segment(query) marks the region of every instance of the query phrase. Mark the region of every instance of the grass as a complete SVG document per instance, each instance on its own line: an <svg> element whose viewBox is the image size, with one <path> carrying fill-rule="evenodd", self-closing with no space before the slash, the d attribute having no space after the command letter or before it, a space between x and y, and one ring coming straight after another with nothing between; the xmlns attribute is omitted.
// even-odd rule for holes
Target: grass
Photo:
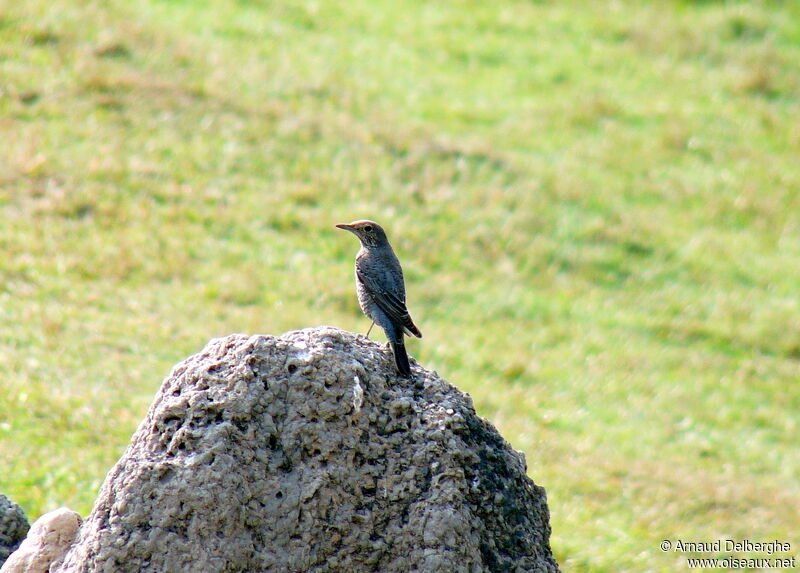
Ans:
<svg viewBox="0 0 800 573"><path fill-rule="evenodd" d="M64 504L87 515L106 472L120 456L169 368L214 337L234 332L273 333L325 323L360 332L368 326L357 307L351 277L355 242L332 225L367 216L384 223L405 266L412 314L427 336L409 347L418 360L473 395L478 409L527 457L531 476L548 490L555 554L565 571L669 571L685 568L685 554L660 552L660 540L777 539L798 547L800 371L800 6L792 2L439 2L279 3L147 0L100 2L0 1L0 356L0 488L33 517Z"/></svg>

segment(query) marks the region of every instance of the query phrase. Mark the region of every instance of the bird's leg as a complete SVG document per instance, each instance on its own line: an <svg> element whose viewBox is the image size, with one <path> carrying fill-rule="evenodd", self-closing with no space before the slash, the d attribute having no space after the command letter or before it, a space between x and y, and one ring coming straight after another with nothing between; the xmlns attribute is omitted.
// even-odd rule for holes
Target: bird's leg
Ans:
<svg viewBox="0 0 800 573"><path fill-rule="evenodd" d="M366 334L366 337L369 338L369 335L371 331L375 324L375 323L373 320L372 323L368 330Z"/></svg>

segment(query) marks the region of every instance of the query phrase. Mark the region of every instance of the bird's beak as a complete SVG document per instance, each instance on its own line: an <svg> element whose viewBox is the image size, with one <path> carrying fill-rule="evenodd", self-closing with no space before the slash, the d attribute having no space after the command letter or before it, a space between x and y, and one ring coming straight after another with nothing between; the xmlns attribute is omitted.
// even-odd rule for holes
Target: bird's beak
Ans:
<svg viewBox="0 0 800 573"><path fill-rule="evenodd" d="M354 229L351 225L347 224L338 224L334 226L338 227L336 228L347 230L351 232L354 232Z"/></svg>

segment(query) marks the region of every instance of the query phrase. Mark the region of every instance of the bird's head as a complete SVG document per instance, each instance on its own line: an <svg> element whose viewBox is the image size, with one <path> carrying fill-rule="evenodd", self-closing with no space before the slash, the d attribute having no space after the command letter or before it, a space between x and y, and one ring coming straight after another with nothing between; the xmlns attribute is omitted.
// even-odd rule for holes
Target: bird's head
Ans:
<svg viewBox="0 0 800 573"><path fill-rule="evenodd" d="M368 220L358 220L348 224L337 224L335 227L349 231L356 235L364 246L368 246L372 247L379 246L388 243L386 235L382 227L374 221Z"/></svg>

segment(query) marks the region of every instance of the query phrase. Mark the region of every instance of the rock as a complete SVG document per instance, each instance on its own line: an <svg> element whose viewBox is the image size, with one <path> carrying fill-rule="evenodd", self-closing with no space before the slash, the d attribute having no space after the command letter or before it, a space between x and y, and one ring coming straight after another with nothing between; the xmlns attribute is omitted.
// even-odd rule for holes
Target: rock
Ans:
<svg viewBox="0 0 800 573"><path fill-rule="evenodd" d="M28 535L17 550L11 555L0 570L1 573L46 573L60 563L70 546L74 544L77 531L81 522L80 516L66 507L62 507L41 516L31 527Z"/></svg>
<svg viewBox="0 0 800 573"><path fill-rule="evenodd" d="M165 381L122 458L109 473L93 510L81 528L79 539L58 571L203 571L412 572L558 571L549 546L550 525L545 492L526 476L525 462L487 422L476 416L471 399L434 373L413 365L414 380L398 378L390 352L366 338L328 327L290 332L280 337L233 335L211 341L203 351L176 366Z"/></svg>
<svg viewBox="0 0 800 573"><path fill-rule="evenodd" d="M25 537L30 527L29 523L24 511L21 507L10 500L4 495L0 494L0 565L2 565L11 553L17 549Z"/></svg>

